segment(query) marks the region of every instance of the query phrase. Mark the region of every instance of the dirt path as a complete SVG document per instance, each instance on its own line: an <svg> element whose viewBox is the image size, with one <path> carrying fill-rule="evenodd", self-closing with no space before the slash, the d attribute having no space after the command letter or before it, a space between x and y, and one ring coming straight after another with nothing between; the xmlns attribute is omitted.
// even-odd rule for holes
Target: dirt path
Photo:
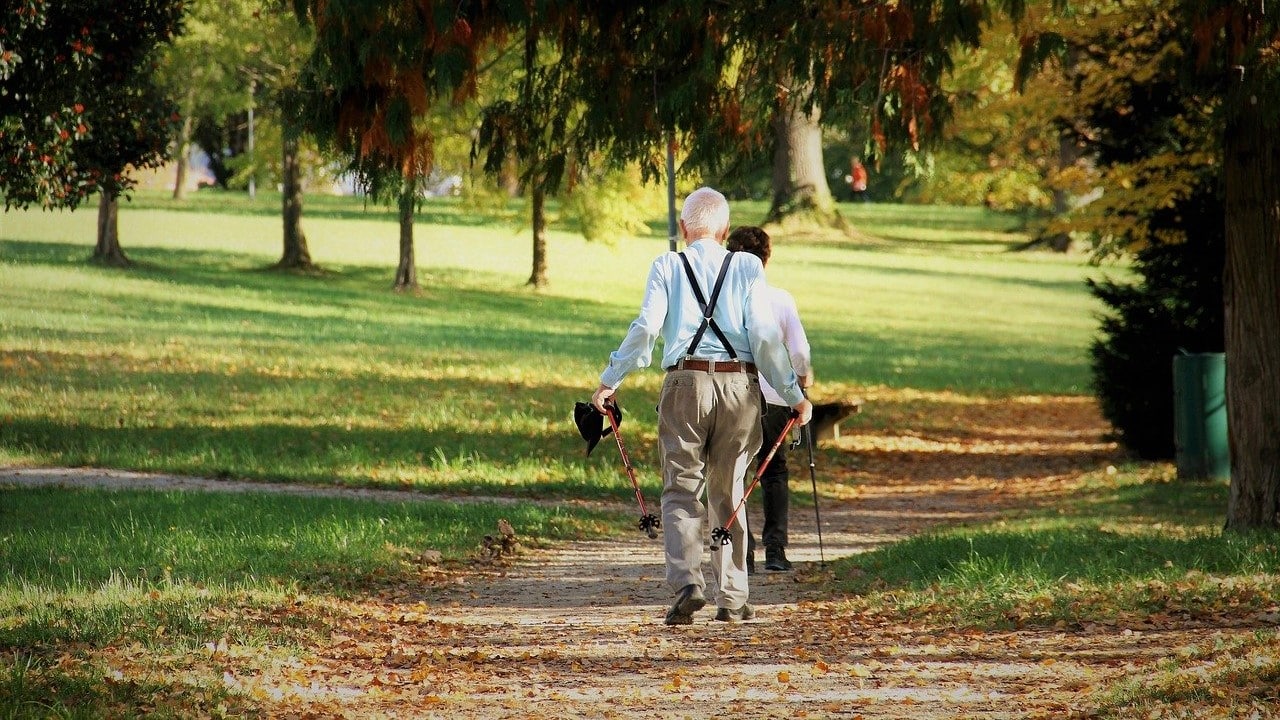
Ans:
<svg viewBox="0 0 1280 720"><path fill-rule="evenodd" d="M792 511L792 555L799 571L754 575L750 595L760 617L748 623L716 623L705 609L692 626L668 628L660 622L672 595L663 580L661 545L639 533L615 542L578 542L555 550L525 550L508 566L397 594L324 605L336 627L331 642L302 657L279 658L264 672L225 675L227 684L263 705L271 717L610 718L840 718L1065 717L1082 712L1089 691L1115 677L1132 673L1179 648L1227 631L1195 628L1142 632L1116 630L979 632L884 624L856 616L820 596L817 541L812 508L803 504ZM1091 404L1078 399L1023 399L957 406L943 395L934 399L949 420L909 433L867 431L840 439L823 478L823 538L828 561L943 524L988 518L1004 511L1051 502L1080 476L1117 460ZM316 493L404 499L398 492L260 485L77 470L0 470L0 483L173 487L187 489ZM793 493L807 495L807 476L793 479Z"/></svg>

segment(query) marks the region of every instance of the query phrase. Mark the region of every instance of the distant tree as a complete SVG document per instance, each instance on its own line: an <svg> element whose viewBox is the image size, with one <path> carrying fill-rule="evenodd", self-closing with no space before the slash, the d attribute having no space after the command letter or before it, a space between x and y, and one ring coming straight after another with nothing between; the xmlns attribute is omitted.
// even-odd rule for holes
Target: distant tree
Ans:
<svg viewBox="0 0 1280 720"><path fill-rule="evenodd" d="M182 4L177 0L78 0L51 4L40 0L13 0L0 6L0 159L0 185L7 207L75 208L95 192L100 197L95 261L123 267L130 263L120 246L117 221L119 197L134 186L126 168L156 167L163 162L172 126L179 116L154 82L154 59L157 48L171 39L178 28Z"/></svg>
<svg viewBox="0 0 1280 720"><path fill-rule="evenodd" d="M903 191L914 200L962 205L981 205L1001 212L1019 212L1030 218L1046 215L1056 206L1069 207L1069 194L1057 192L1055 177L1072 162L1064 159L1060 148L1075 141L1058 130L1055 120L1072 109L1066 81L1057 73L1038 73L1017 88L1015 81L1020 38L1009 20L998 20L984 31L981 46L959 50L944 87L955 108L953 118L941 131L941 141L916 158L922 173L910 179ZM1057 244L1054 250L1066 250L1065 244Z"/></svg>
<svg viewBox="0 0 1280 720"><path fill-rule="evenodd" d="M300 144L302 131L297 115L297 88L287 87L280 90L282 134L281 163L282 210L282 256L275 266L280 269L306 270L315 268L301 221L303 210L303 192Z"/></svg>
<svg viewBox="0 0 1280 720"><path fill-rule="evenodd" d="M528 14L520 21L523 26L518 83L511 99L497 99L484 109L473 153L477 156L484 154L483 166L486 173L499 178L514 160L520 169L520 180L528 195L532 236L532 268L527 284L539 289L547 284L546 202L548 195L556 192L564 176L571 150L570 136L579 101L572 93L565 67L560 64L554 48L540 47L541 28L537 17Z"/></svg>
<svg viewBox="0 0 1280 720"><path fill-rule="evenodd" d="M306 269L313 266L302 225L302 164L300 156L300 130L295 106L297 73L310 48L310 36L279 2L272 0L188 0L184 31L162 57L160 79L181 107L182 121L175 139L177 173L173 198L180 199L185 193L188 156L198 117L216 127L241 122L251 104L257 112L260 126L265 115L278 125L280 134L279 178L282 189L282 256L276 267L287 269ZM240 172L257 175L263 163L249 162ZM226 143L217 142L204 149L218 157Z"/></svg>
<svg viewBox="0 0 1280 720"><path fill-rule="evenodd" d="M176 180L173 192L174 200L185 197L189 155L196 121L199 116L222 117L244 111L249 103L248 80L239 69L244 55L240 52L243 27L257 5L246 0L223 2L212 0L188 0L185 4L182 31L160 55L157 74L159 82L177 104L182 120L177 126L174 141L174 161L176 168ZM205 148L217 153L221 148Z"/></svg>
<svg viewBox="0 0 1280 720"><path fill-rule="evenodd" d="M770 207L765 219L765 223L782 223L796 220L821 226L846 227L846 223L836 209L834 198L827 180L820 105L806 106L806 98L813 94L808 84L779 90L779 97L771 123L773 147L772 189Z"/></svg>
<svg viewBox="0 0 1280 720"><path fill-rule="evenodd" d="M316 43L299 79L302 124L322 145L349 159L349 168L359 184L373 196L396 201L400 220L400 258L394 285L397 290L417 290L413 227L416 199L434 164L434 138L424 118L433 105L474 96L479 49L503 27L496 11L483 2L404 4L388 4L374 0L294 0L297 15L314 28Z"/></svg>
<svg viewBox="0 0 1280 720"><path fill-rule="evenodd" d="M509 188L513 174L527 201L532 239L532 269L526 285L539 289L548 283L547 199L559 196L561 214L576 220L584 237L589 240L606 240L647 230L645 222L658 209L654 204L654 187L643 182L634 165L614 166L602 161L602 153L589 150L576 151L574 142L584 108L573 92L574 79L556 46L543 37L536 18L525 16L523 34L514 33L484 67L478 103L482 106L472 154L486 174Z"/></svg>

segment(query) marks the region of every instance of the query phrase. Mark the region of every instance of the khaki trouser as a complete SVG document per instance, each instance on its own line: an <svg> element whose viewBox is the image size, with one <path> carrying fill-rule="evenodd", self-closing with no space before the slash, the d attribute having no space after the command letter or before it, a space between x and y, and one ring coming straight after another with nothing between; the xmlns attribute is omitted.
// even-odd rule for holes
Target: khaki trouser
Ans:
<svg viewBox="0 0 1280 720"><path fill-rule="evenodd" d="M667 582L675 592L690 584L706 589L702 568L703 553L709 545L709 529L724 526L743 495L746 470L762 442L760 419L761 396L756 374L739 372L715 373L693 370L675 370L667 373L660 396L658 434L664 483L661 502ZM737 609L748 601L745 530L746 513L743 507L729 532L733 542L710 554L715 589L714 600L719 607Z"/></svg>

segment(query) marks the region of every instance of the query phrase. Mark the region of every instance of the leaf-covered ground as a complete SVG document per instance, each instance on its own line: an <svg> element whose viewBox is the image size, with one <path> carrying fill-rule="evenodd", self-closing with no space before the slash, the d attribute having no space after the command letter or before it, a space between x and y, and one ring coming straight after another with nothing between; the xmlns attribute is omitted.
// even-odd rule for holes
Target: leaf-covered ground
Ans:
<svg viewBox="0 0 1280 720"><path fill-rule="evenodd" d="M202 713L275 717L606 718L818 718L1089 717L1101 712L1138 717L1276 717L1280 667L1274 642L1278 613L1225 609L1211 620L1155 615L1110 622L996 630L942 622L926 611L912 616L845 601L830 590L830 569L820 566L807 471L793 475L792 547L797 573L760 573L751 580L757 620L730 624L713 622L710 607L691 626L668 628L660 622L673 593L664 584L661 545L638 532L614 541L586 541L551 549L522 549L515 558L458 569L437 568L424 556L420 583L378 588L346 598L302 597L273 610L253 610L252 623L317 627L300 646L267 648L221 637L187 654L159 658L142 646L110 648L88 659L113 683L147 683L166 676L171 688L185 677L220 678L219 694ZM1029 397L979 401L942 394L908 397L887 393L871 402L903 405L885 414L908 419L911 430L865 427L836 441L819 470L825 556L828 561L945 524L981 521L1058 502L1080 486L1081 477L1121 461L1090 401L1077 398ZM1170 687L1155 698L1142 698L1142 690L1165 683Z"/></svg>

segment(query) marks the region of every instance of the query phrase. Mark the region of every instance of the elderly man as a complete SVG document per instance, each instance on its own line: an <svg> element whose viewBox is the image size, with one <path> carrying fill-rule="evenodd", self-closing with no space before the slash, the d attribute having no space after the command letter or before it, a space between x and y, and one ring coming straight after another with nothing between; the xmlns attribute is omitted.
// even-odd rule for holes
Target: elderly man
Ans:
<svg viewBox="0 0 1280 720"><path fill-rule="evenodd" d="M686 198L679 223L687 250L662 255L652 263L639 315L602 374L591 403L602 412L628 372L649 366L657 337L663 337L663 367L667 370L658 405L660 455L663 471L662 513L667 582L677 595L664 620L669 625L688 624L707 601L701 561L707 545L704 521L715 527L725 527L743 494L743 478L763 439L760 425L761 397L757 369L807 424L813 411L800 389L767 294L762 263L750 253L730 253L722 247L729 230L729 209L725 197L711 188L699 188ZM755 615L748 601L744 510L740 512L731 529L731 546L710 553L718 621L747 620Z"/></svg>

